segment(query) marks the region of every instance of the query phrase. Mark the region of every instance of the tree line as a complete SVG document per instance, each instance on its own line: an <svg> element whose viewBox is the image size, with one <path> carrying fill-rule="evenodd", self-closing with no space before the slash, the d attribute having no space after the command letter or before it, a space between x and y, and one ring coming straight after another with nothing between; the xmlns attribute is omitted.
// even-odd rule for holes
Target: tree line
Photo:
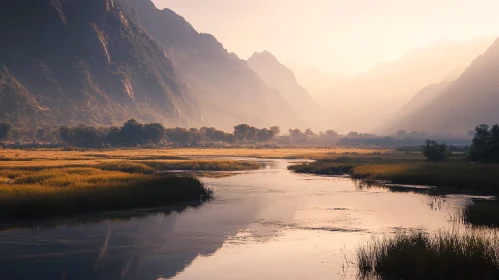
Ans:
<svg viewBox="0 0 499 280"><path fill-rule="evenodd" d="M142 145L152 144L156 145L163 141L167 141L179 145L197 145L203 142L222 142L230 144L249 141L260 142L266 142L272 140L280 133L280 129L277 127L258 129L245 124L236 126L233 133L228 133L211 127L193 128L189 129L177 127L178 128L165 128L162 124L158 123L142 124L133 119L128 121L122 127L98 128L82 125L74 127L63 126L59 128L61 140L70 145L81 147L97 147L110 146L117 147L121 146L126 147L131 147Z"/></svg>
<svg viewBox="0 0 499 280"><path fill-rule="evenodd" d="M474 137L468 155L468 160L472 162L490 162L499 163L499 125L497 124L493 126L489 129L489 125L483 124L476 127Z"/></svg>

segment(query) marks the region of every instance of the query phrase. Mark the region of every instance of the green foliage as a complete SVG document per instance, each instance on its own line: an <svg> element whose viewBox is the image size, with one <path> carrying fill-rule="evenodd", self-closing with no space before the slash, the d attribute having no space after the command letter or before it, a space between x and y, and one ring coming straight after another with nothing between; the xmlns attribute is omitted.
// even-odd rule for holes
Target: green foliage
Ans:
<svg viewBox="0 0 499 280"><path fill-rule="evenodd" d="M468 160L474 162L499 162L499 125L494 125L490 130L488 125L483 124L476 127L475 133L469 153Z"/></svg>
<svg viewBox="0 0 499 280"><path fill-rule="evenodd" d="M435 141L430 140L426 140L426 144L423 148L423 155L430 161L444 161L449 157L450 153L448 150L448 146L445 144L440 144Z"/></svg>
<svg viewBox="0 0 499 280"><path fill-rule="evenodd" d="M407 280L426 279L499 279L499 255L497 251L498 241L495 235L472 231L463 233L443 232L431 235L419 231L407 233L399 233L394 236L381 239L375 239L366 245L361 247L357 251L357 261L360 279L403 279Z"/></svg>

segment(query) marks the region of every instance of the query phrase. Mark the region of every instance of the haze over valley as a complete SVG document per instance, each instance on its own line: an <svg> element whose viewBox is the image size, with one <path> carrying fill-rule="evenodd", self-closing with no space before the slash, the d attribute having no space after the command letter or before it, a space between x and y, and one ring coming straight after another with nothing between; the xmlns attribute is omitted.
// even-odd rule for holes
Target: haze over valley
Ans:
<svg viewBox="0 0 499 280"><path fill-rule="evenodd" d="M376 40L372 48L368 43L369 37L350 52L344 50L342 62L334 48L327 52L322 49L325 37L334 41L334 34L341 38L337 30L320 29L314 45L310 34L291 49L269 38L268 48L254 49L250 54L228 34L221 24L229 18L224 12L240 13L245 9L257 8L268 14L278 1L266 7L259 1L247 6L219 1L210 7L203 5L189 11L190 2L137 0L93 0L88 3L38 0L37 8L24 8L22 1L2 11L2 36L10 40L2 40L1 75L2 120L23 127L82 124L107 126L120 124L131 118L146 122L158 121L168 126L194 127L213 126L229 131L236 125L245 123L259 127L280 126L285 131L292 128L320 130L332 129L345 134L351 131L366 132L389 135L401 129L460 134L472 129L477 122L492 123L497 116L488 106L495 103L495 86L483 78L465 78L472 75L491 73L495 63L493 50L486 51L496 40L485 16L482 23L487 29L480 29L478 23L452 41L444 37L429 43L431 34L424 38L420 34L420 43L413 46L393 43L397 37L385 41L392 46L381 47ZM234 20L230 30L241 28L239 38L250 46L264 46L264 34L250 37L246 19ZM279 16L272 21L264 14L261 20L269 25L268 33L286 30L287 18ZM237 53L231 53L215 35L201 33L190 24L191 19L199 29L218 32ZM218 5L228 5L220 17L202 24ZM396 6L386 7L385 13L406 12L406 7ZM360 66L338 68L349 56ZM479 67L475 61L483 53L490 65ZM462 104L445 102L432 95L461 100ZM428 119L423 120L419 115L442 119L438 126ZM471 92L489 92L478 98L472 97ZM377 29L383 22L378 18L371 18ZM291 57L289 51L298 46L307 51L296 51ZM298 11L293 3L289 8L290 15ZM427 92L442 91L443 86L447 89L444 95ZM350 13L356 14L347 4L344 8ZM464 9L466 4L457 4L455 8ZM175 9L186 13L190 18L177 13ZM465 108L469 101L475 110ZM362 49L367 53L356 57ZM283 32L282 39L291 36ZM438 26L435 35L443 30ZM431 114L423 110L440 112ZM343 17L338 22L348 22Z"/></svg>

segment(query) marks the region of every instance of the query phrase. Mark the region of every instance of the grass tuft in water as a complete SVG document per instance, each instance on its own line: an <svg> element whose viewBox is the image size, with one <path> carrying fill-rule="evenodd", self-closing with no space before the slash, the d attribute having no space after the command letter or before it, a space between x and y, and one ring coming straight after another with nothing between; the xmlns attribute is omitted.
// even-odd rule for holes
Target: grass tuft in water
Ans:
<svg viewBox="0 0 499 280"><path fill-rule="evenodd" d="M470 231L464 233L442 232L431 235L420 231L407 233L399 233L394 236L381 239L374 239L366 245L358 248L357 253L357 260L360 279L402 279L406 280L423 279L499 279L499 262L498 247L499 243L495 233L486 232Z"/></svg>
<svg viewBox="0 0 499 280"><path fill-rule="evenodd" d="M460 212L460 216L463 223L471 225L474 227L488 227L499 228L499 202L495 200L476 200L471 203L466 205Z"/></svg>

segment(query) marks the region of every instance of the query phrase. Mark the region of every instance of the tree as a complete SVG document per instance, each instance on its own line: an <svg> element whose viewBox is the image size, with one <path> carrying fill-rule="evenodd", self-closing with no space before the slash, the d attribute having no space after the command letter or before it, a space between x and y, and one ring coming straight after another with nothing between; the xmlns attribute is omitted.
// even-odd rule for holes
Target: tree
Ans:
<svg viewBox="0 0 499 280"><path fill-rule="evenodd" d="M317 137L317 133L316 135L310 128L305 131L305 135L309 138L313 138Z"/></svg>
<svg viewBox="0 0 499 280"><path fill-rule="evenodd" d="M157 144L161 141L164 135L165 131L165 129L163 125L159 123L150 123L152 124L148 124L144 125L143 130L143 142L148 142L152 143Z"/></svg>
<svg viewBox="0 0 499 280"><path fill-rule="evenodd" d="M12 128L12 125L9 123L0 123L0 140L4 140L7 139Z"/></svg>
<svg viewBox="0 0 499 280"><path fill-rule="evenodd" d="M426 144L423 148L423 155L430 161L443 161L447 159L450 154L448 150L448 148L446 144L440 144L435 141L430 140L426 140Z"/></svg>
<svg viewBox="0 0 499 280"><path fill-rule="evenodd" d="M476 127L474 136L472 142L467 160L475 162L499 162L499 125L494 125L489 131L489 125L483 124Z"/></svg>
<svg viewBox="0 0 499 280"><path fill-rule="evenodd" d="M420 137L420 133L417 131L414 131L410 132L408 136L413 139L416 139Z"/></svg>
<svg viewBox="0 0 499 280"><path fill-rule="evenodd" d="M279 126L274 126L269 129L274 133L274 136L279 136L281 132L281 130Z"/></svg>
<svg viewBox="0 0 499 280"><path fill-rule="evenodd" d="M121 129L121 133L120 134L121 138L121 142L123 145L130 146L135 146L142 143L143 124L138 123L135 119L131 119L125 123Z"/></svg>
<svg viewBox="0 0 499 280"><path fill-rule="evenodd" d="M262 142L266 142L269 141L275 137L274 131L265 128L263 129L258 130L257 135L257 140Z"/></svg>
<svg viewBox="0 0 499 280"><path fill-rule="evenodd" d="M399 130L397 133L397 137L401 139L405 138L409 135L408 134L405 130Z"/></svg>
<svg viewBox="0 0 499 280"><path fill-rule="evenodd" d="M249 132L251 127L249 125L245 124L240 124L242 125L235 126L234 129L234 134L239 141L243 141L247 139Z"/></svg>
<svg viewBox="0 0 499 280"><path fill-rule="evenodd" d="M192 135L187 129L178 127L177 128L171 129L166 129L165 134L168 140L174 143L179 144L188 144L192 143Z"/></svg>
<svg viewBox="0 0 499 280"><path fill-rule="evenodd" d="M108 132L107 137L108 143L112 146L117 146L121 144L122 140L121 133L121 129L117 127L111 127Z"/></svg>

